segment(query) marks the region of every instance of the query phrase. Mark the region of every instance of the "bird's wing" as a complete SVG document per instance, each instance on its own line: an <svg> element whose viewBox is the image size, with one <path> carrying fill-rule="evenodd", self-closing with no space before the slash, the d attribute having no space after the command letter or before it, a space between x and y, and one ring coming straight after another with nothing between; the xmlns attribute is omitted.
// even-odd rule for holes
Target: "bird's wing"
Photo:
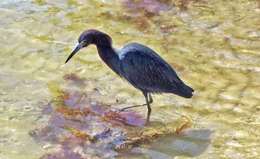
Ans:
<svg viewBox="0 0 260 159"><path fill-rule="evenodd" d="M161 92L172 92L177 91L179 86L183 84L183 83L179 78L176 73L167 62L166 62L157 54L149 48L140 44L132 43L125 46L121 51L119 57L121 56L120 63L121 76L122 76L127 80L134 86L139 89L143 91L160 93Z"/></svg>

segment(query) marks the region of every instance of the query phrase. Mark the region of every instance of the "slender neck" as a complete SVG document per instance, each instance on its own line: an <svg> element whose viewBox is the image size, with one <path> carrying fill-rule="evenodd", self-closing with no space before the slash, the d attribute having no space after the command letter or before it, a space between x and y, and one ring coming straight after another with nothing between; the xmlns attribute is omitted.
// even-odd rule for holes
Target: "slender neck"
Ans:
<svg viewBox="0 0 260 159"><path fill-rule="evenodd" d="M120 75L120 61L118 55L115 50L114 50L112 46L96 45L99 55L104 62L115 72L119 75Z"/></svg>

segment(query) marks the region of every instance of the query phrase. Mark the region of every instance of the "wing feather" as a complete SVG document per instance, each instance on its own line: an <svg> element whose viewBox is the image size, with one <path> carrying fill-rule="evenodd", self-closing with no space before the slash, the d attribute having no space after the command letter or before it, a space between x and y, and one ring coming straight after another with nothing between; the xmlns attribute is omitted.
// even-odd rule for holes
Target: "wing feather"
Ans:
<svg viewBox="0 0 260 159"><path fill-rule="evenodd" d="M183 83L179 78L176 73L167 62L166 62L158 55L154 51L147 47L140 44L135 43L131 43L124 47L120 53L123 57L120 63L121 75L127 80L134 86L139 89L143 91L159 93L164 92L174 92L178 90L178 85L182 85Z"/></svg>

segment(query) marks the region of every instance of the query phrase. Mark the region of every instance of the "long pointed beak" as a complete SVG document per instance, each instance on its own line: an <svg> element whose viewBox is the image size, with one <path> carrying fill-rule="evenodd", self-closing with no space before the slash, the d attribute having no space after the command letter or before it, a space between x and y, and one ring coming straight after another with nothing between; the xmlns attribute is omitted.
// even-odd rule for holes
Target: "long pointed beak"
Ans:
<svg viewBox="0 0 260 159"><path fill-rule="evenodd" d="M79 43L69 56L66 61L65 63L67 63L79 50L83 47L83 43Z"/></svg>

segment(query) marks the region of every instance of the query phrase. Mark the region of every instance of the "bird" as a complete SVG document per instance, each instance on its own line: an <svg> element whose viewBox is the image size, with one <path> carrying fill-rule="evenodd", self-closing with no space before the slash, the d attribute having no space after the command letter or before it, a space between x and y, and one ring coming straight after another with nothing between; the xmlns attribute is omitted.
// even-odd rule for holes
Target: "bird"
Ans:
<svg viewBox="0 0 260 159"><path fill-rule="evenodd" d="M146 119L149 123L150 115L152 110L150 105L153 101L151 94L155 94L170 93L178 95L185 98L192 98L194 91L194 89L185 84L178 76L174 69L161 57L154 51L150 48L144 45L134 42L126 44L120 51L116 50L112 45L112 38L107 34L101 31L94 29L88 29L81 33L78 39L78 44L68 57L65 63L67 63L79 50L92 44L96 45L97 50L100 57L106 64L110 68L119 76L127 81L133 86L137 89L141 91L145 98L146 104L142 104L147 106L147 117ZM122 111L137 106L132 106L121 109Z"/></svg>

